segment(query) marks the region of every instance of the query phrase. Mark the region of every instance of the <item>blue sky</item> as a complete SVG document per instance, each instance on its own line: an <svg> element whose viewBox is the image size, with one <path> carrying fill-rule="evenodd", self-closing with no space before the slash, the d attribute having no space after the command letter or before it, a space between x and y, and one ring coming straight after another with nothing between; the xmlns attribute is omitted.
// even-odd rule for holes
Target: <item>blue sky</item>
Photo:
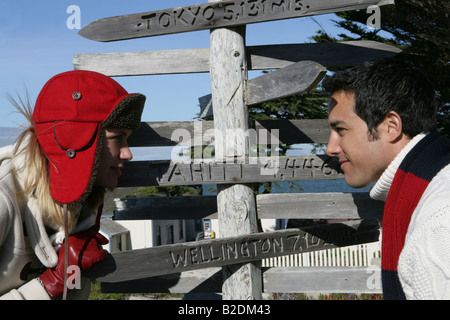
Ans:
<svg viewBox="0 0 450 320"><path fill-rule="evenodd" d="M24 96L25 87L34 101L45 82L56 74L73 69L72 61L74 54L138 51L197 48L205 48L209 46L209 31L201 31L106 43L89 40L78 35L78 30L68 28L66 23L71 14L66 12L69 5L77 5L81 11L81 28L100 18L206 3L208 0L130 0L124 1L114 0L1 0L0 7L0 127L16 127L24 122L22 116L16 113L7 98L7 94ZM209 74L190 74L186 75L164 75L114 78L130 92L140 92L148 96L142 119L144 121L188 121L193 119L199 111L198 97L211 93ZM338 32L331 20L336 18L334 14L315 16L314 20L309 17L247 25L247 45L279 44L313 42L310 38L322 27L333 36Z"/></svg>

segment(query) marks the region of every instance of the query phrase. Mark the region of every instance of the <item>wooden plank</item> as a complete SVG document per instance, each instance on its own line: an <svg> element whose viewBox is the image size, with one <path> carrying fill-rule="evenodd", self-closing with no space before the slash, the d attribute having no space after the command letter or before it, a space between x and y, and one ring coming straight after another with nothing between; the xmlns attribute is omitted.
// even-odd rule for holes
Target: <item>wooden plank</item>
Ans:
<svg viewBox="0 0 450 320"><path fill-rule="evenodd" d="M368 193L300 193L296 194L288 193L282 194L261 194L257 196L258 215L261 217L268 217L268 216L287 219L370 219L374 218L381 219L383 214L384 202L371 199Z"/></svg>
<svg viewBox="0 0 450 320"><path fill-rule="evenodd" d="M113 217L114 220L167 220L190 219L217 219L217 196L180 196L178 197L142 197L136 198L132 197L128 198L115 199L116 210L114 210Z"/></svg>
<svg viewBox="0 0 450 320"><path fill-rule="evenodd" d="M313 88L322 80L325 75L327 70L321 65L312 61L301 61L269 73L247 81L245 96L245 101L248 106L259 104L273 100L282 98L301 93L309 90ZM200 118L204 118L213 115L212 95L208 94L199 98L200 111Z"/></svg>
<svg viewBox="0 0 450 320"><path fill-rule="evenodd" d="M323 78L328 70L321 65L312 61L301 61L275 71L247 81L246 102L249 106L301 93L309 90L315 87Z"/></svg>
<svg viewBox="0 0 450 320"><path fill-rule="evenodd" d="M317 15L352 10L365 9L372 5L392 4L393 1L380 2L380 0L316 0L312 1L302 0L237 0L235 1L211 2L204 4L133 14L100 19L91 23L79 32L81 36L97 41L113 41L201 30L216 28L239 26L254 23Z"/></svg>
<svg viewBox="0 0 450 320"><path fill-rule="evenodd" d="M202 269L151 277L134 280L115 282L101 282L101 293L140 293L147 292L170 293L217 293L222 291L223 275L221 267L211 267Z"/></svg>
<svg viewBox="0 0 450 320"><path fill-rule="evenodd" d="M260 129L264 129L269 132L273 132L274 130L278 130L279 136L278 138L280 143L288 145L307 143L327 143L330 135L330 129L327 119L306 119L302 120L259 120L255 122L255 129L259 132ZM268 136L267 144L271 144L272 142Z"/></svg>
<svg viewBox="0 0 450 320"><path fill-rule="evenodd" d="M313 88L322 80L325 75L327 70L321 65L312 61L301 61L283 68L247 81L245 96L245 101L248 106L254 105L297 94L307 91ZM199 98L201 113L201 119L212 114L213 110L212 95L207 95Z"/></svg>
<svg viewBox="0 0 450 320"><path fill-rule="evenodd" d="M203 146L214 145L215 135L213 121L187 121L175 122L142 122L140 126L129 138L128 142L131 147L175 146ZM306 119L302 120L260 120L252 122L252 128L248 128L248 133L252 133L256 138L255 144L259 144L262 137L268 146L272 143L270 133L278 129L278 141L274 142L288 145L306 143L327 143L329 138L330 130L327 119Z"/></svg>
<svg viewBox="0 0 450 320"><path fill-rule="evenodd" d="M111 76L125 76L148 75L173 74L196 73L204 73L209 72L209 48L198 48L196 49L187 49L167 50L136 52L104 53L98 54L82 54L74 55L73 64L75 70L85 70L96 71Z"/></svg>
<svg viewBox="0 0 450 320"><path fill-rule="evenodd" d="M368 193L299 193L285 194L261 194L256 196L256 200L259 219L382 219L384 203L371 199ZM217 219L217 196L181 196L179 197L148 197L115 199L116 209L113 215L113 220L159 220L194 219Z"/></svg>
<svg viewBox="0 0 450 320"><path fill-rule="evenodd" d="M263 274L264 292L269 293L354 293L381 294L381 268L374 265L367 267L305 267L263 268ZM216 267L173 274L113 283L102 282L101 287L103 293L136 293L149 292L172 293L214 293L221 292L221 286L223 279L221 269Z"/></svg>
<svg viewBox="0 0 450 320"><path fill-rule="evenodd" d="M255 70L278 69L300 61L312 60L326 67L357 65L369 60L391 57L402 50L386 44L368 40L352 41L321 43L287 44L277 45L247 46L248 70ZM96 71L111 76L155 75L164 74L197 73L209 73L209 48L198 48L194 49L184 49L153 51L88 54L75 54L73 60L74 69Z"/></svg>
<svg viewBox="0 0 450 320"><path fill-rule="evenodd" d="M352 41L322 43L296 44L258 46L249 47L248 51L250 55L249 64L249 70L255 70L281 68L298 61L311 60L316 62L326 67L347 66L357 65L369 60L392 57L402 51L398 48L382 43L366 40Z"/></svg>
<svg viewBox="0 0 450 320"><path fill-rule="evenodd" d="M213 121L173 121L171 122L141 122L140 127L129 137L128 142L131 147L142 147L165 146L185 146L208 145L214 134L214 125Z"/></svg>
<svg viewBox="0 0 450 320"><path fill-rule="evenodd" d="M381 271L379 266L370 266L368 267L310 267L296 268L292 267L286 268L271 268L264 273L264 287L267 292L302 293L356 293L381 294Z"/></svg>
<svg viewBox="0 0 450 320"><path fill-rule="evenodd" d="M90 268L88 276L106 282L118 282L132 280L205 268L252 262L268 258L298 253L308 252L365 243L379 241L379 224L374 219L364 221L353 221L342 223L337 223L260 233L255 233L239 236L191 242L113 253L103 261Z"/></svg>
<svg viewBox="0 0 450 320"><path fill-rule="evenodd" d="M326 156L312 155L306 156L251 158L244 162L229 163L225 162L216 162L212 159L194 159L194 161L177 162L168 160L154 161L133 161L125 164L125 169L123 174L119 179L118 187L157 186L215 184L228 184L262 182L325 179L336 179L344 177L336 158Z"/></svg>
<svg viewBox="0 0 450 320"><path fill-rule="evenodd" d="M209 94L198 98L200 110L200 114L199 118L203 119L205 118L213 115L212 100L212 94Z"/></svg>

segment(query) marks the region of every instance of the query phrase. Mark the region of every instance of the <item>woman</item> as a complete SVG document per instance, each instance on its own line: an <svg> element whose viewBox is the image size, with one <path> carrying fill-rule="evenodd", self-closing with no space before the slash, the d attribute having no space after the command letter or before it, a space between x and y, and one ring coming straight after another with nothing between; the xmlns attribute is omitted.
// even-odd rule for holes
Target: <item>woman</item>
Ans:
<svg viewBox="0 0 450 320"><path fill-rule="evenodd" d="M130 94L113 79L98 73L87 71L70 71L55 76L47 82L39 94L33 112L29 106L17 106L30 122L30 126L19 136L16 145L0 149L0 299L30 299L87 298L90 291L90 280L82 278L81 287L68 292L68 266L75 266L82 274L94 264L104 259L107 252L100 247L108 241L98 233L103 198L106 190L115 188L125 162L131 160L132 156L127 144L127 137L138 127L146 96L139 94Z"/></svg>

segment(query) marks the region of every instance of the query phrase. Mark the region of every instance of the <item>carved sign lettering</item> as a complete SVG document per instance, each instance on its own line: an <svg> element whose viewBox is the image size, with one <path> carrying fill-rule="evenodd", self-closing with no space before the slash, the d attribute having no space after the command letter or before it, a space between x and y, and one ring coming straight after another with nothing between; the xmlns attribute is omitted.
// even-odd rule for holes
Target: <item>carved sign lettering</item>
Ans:
<svg viewBox="0 0 450 320"><path fill-rule="evenodd" d="M143 21L138 23L135 31L148 30L159 30L178 26L191 27L200 27L204 26L213 27L217 25L223 24L223 22L239 21L243 21L263 15L268 16L275 14L279 14L294 15L310 7L303 5L304 0L248 0L244 1L229 1L222 3L214 4L214 3L156 11L141 17Z"/></svg>
<svg viewBox="0 0 450 320"><path fill-rule="evenodd" d="M245 183L290 180L335 179L344 177L335 158L315 155L311 156L275 157L250 158L246 163L239 163L215 162L211 160L195 160L187 162L165 161L131 162L126 164L126 170L118 182L121 187L131 186L170 185L220 184L231 183Z"/></svg>
<svg viewBox="0 0 450 320"><path fill-rule="evenodd" d="M203 245L199 244L198 246L178 251L170 251L171 259L175 269L185 267L196 264L209 264L217 261L221 261L225 264L238 260L247 259L253 259L257 260L269 257L274 256L292 253L300 253L319 246L323 249L329 247L333 247L332 243L318 237L319 236L312 235L298 231L278 236L269 236L258 239L249 238L217 244L213 243Z"/></svg>
<svg viewBox="0 0 450 320"><path fill-rule="evenodd" d="M174 249L169 251L173 268L176 269L184 268L195 265L216 264L224 265L238 262L257 260L284 255L298 253L320 250L341 246L365 242L364 238L365 234L357 229L362 226L359 222L351 224L333 224L320 227L300 229L293 229L282 231L258 234L254 234L243 237L221 241L214 240L206 242L200 241L196 244L187 248ZM361 228L366 230L367 226Z"/></svg>
<svg viewBox="0 0 450 320"><path fill-rule="evenodd" d="M80 31L79 34L90 39L100 41L111 41L191 31L248 24L329 13L347 10L365 9L372 5L376 5L379 0L271 0L235 0L202 4L122 16L100 19L93 22Z"/></svg>
<svg viewBox="0 0 450 320"><path fill-rule="evenodd" d="M298 229L291 229L251 234L243 236L197 241L115 253L112 254L113 262L109 261L115 268L114 272L98 279L107 282L116 282L174 273L203 268L250 262L273 257L365 243L378 241L379 235L379 226L377 220L366 220L307 227ZM107 263L101 262L90 271L90 276L103 275L108 268Z"/></svg>

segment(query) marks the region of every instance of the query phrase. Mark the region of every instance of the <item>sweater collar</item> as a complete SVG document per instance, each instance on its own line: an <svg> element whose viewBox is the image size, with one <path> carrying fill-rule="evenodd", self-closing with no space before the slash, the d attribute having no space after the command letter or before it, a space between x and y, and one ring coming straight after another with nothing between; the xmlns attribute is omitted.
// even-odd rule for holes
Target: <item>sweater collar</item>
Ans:
<svg viewBox="0 0 450 320"><path fill-rule="evenodd" d="M383 173L374 186L370 191L370 197L375 200L386 201L391 185L397 170L405 157L418 142L426 136L426 134L418 134L404 147L394 159Z"/></svg>

